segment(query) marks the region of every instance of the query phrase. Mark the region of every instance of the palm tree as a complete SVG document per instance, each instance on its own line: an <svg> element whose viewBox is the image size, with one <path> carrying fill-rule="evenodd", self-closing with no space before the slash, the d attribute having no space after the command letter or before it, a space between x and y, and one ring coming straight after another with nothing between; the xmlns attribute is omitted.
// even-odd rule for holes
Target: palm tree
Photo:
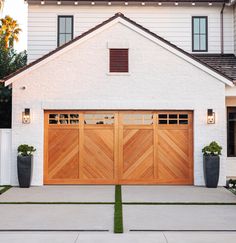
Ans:
<svg viewBox="0 0 236 243"><path fill-rule="evenodd" d="M0 0L0 14L2 12L4 4L4 0Z"/></svg>
<svg viewBox="0 0 236 243"><path fill-rule="evenodd" d="M0 19L1 23L0 30L0 34L1 38L3 41L6 48L13 47L15 41L17 42L19 39L19 34L22 30L20 29L18 24L16 20L7 15L5 18Z"/></svg>

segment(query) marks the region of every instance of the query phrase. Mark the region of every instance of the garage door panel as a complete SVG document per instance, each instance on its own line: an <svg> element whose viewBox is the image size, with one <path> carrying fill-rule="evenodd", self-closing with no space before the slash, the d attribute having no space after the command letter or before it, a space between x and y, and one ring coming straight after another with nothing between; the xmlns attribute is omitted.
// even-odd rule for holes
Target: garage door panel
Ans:
<svg viewBox="0 0 236 243"><path fill-rule="evenodd" d="M77 179L79 170L79 160L78 162L79 154L79 132L72 129L51 129L48 134L48 179Z"/></svg>
<svg viewBox="0 0 236 243"><path fill-rule="evenodd" d="M84 140L83 161L82 174L83 178L104 179L113 179L114 175L114 133L113 129L102 129L98 130L92 129L84 129Z"/></svg>
<svg viewBox="0 0 236 243"><path fill-rule="evenodd" d="M153 179L154 173L153 165L154 161L153 158L154 154L153 149L153 130L141 129L140 130L136 129L125 129L123 133L123 161L123 174L122 179L140 179L144 178L149 179Z"/></svg>
<svg viewBox="0 0 236 243"><path fill-rule="evenodd" d="M186 114L176 112L174 113L167 113L161 116L162 121L160 123L160 115L159 120L157 131L158 140L156 148L158 169L158 177L161 181L165 181L165 179L167 183L178 183L182 181L191 184L193 175L192 174L192 113L188 112L185 112Z"/></svg>
<svg viewBox="0 0 236 243"><path fill-rule="evenodd" d="M45 111L45 167L44 180L46 184L112 184L116 183L135 184L192 184L193 180L193 155L192 112L188 111L67 111Z"/></svg>

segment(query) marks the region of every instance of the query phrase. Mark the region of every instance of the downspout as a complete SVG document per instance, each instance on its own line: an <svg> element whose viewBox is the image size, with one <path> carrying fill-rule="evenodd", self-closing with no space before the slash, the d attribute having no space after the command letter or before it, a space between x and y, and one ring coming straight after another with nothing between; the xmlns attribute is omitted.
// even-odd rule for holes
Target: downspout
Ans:
<svg viewBox="0 0 236 243"><path fill-rule="evenodd" d="M221 55L225 54L224 53L224 17L223 13L224 15L225 2L222 6L222 8L220 13L220 17L221 33Z"/></svg>

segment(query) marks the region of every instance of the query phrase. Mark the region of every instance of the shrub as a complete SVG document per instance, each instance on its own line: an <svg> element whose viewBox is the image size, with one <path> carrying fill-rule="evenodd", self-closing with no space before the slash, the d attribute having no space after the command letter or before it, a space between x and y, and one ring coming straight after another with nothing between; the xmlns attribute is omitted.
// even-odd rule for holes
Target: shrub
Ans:
<svg viewBox="0 0 236 243"><path fill-rule="evenodd" d="M208 146L205 146L202 150L203 155L221 155L222 147L216 142L215 141L211 142Z"/></svg>
<svg viewBox="0 0 236 243"><path fill-rule="evenodd" d="M18 149L18 154L22 156L30 156L37 150L32 146L30 146L26 144L23 144L19 146Z"/></svg>

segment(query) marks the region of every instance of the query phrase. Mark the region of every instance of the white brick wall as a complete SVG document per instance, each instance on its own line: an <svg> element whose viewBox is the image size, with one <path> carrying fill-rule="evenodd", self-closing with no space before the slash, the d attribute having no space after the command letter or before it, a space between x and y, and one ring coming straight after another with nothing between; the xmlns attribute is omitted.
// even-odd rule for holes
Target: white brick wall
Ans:
<svg viewBox="0 0 236 243"><path fill-rule="evenodd" d="M16 150L18 145L24 143L31 144L37 148L34 158L34 166L33 185L43 185L43 145L44 127L43 109L50 109L171 109L194 110L194 179L196 185L203 185L202 155L201 150L203 146L214 140L220 143L223 147L223 155L221 159L221 166L220 185L224 185L225 181L226 126L226 118L220 114L225 114L225 85L220 81L141 35L122 24L118 23L51 61L30 73L13 84L13 132L12 183L17 185L16 174ZM123 42L129 43L130 61L130 75L116 76L108 75L108 55L107 42ZM21 114L24 108L31 108L32 124L26 125L21 123ZM207 108L213 108L216 114L216 125L206 125ZM21 87L26 87L25 91Z"/></svg>

